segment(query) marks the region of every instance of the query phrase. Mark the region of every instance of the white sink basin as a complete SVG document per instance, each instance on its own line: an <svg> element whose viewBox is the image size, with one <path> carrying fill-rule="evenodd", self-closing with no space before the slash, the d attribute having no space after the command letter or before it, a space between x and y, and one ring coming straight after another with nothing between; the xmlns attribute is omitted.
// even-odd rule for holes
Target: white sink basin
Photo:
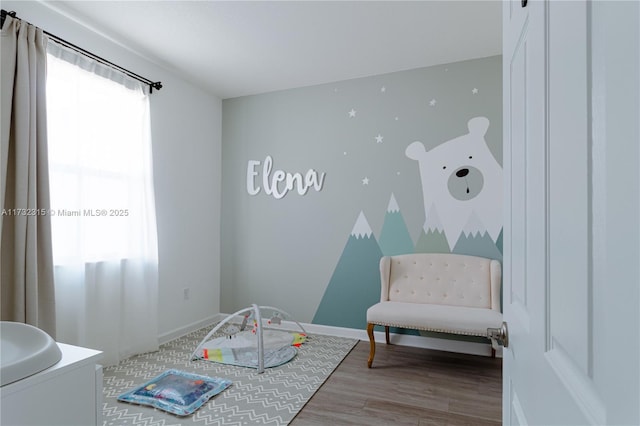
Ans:
<svg viewBox="0 0 640 426"><path fill-rule="evenodd" d="M18 381L48 368L60 361L62 354L56 342L45 332L33 326L23 323L0 321L0 386Z"/></svg>

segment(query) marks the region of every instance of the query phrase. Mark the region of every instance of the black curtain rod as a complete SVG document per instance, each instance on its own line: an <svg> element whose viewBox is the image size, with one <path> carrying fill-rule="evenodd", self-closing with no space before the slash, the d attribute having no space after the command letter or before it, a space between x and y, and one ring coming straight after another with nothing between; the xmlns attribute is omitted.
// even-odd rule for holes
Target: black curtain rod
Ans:
<svg viewBox="0 0 640 426"><path fill-rule="evenodd" d="M163 87L160 81L155 82L139 75L107 60L61 38L43 30L44 33L53 41L61 45L71 49L96 61L119 71L149 86L150 88L150 93L152 93L154 89L159 90ZM8 15L15 19L21 19L16 16L16 12L14 11L9 12L3 9L2 8L0 19L0 29L4 26L6 16Z"/></svg>

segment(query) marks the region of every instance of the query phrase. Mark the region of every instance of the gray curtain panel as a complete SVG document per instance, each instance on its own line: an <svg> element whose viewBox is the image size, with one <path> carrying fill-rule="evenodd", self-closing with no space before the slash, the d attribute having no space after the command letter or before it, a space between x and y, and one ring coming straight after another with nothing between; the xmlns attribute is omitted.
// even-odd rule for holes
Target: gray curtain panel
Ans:
<svg viewBox="0 0 640 426"><path fill-rule="evenodd" d="M0 220L1 278L1 319L28 323L42 329L55 338L55 306L51 233L48 169L46 106L46 38L41 30L23 21L7 16L2 30L1 45L1 108L2 121L1 138L0 205L3 213Z"/></svg>

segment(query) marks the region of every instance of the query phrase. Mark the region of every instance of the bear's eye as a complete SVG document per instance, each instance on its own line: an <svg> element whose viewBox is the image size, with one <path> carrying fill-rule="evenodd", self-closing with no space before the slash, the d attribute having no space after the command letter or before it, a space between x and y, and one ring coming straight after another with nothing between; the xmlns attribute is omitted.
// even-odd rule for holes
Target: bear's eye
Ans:
<svg viewBox="0 0 640 426"><path fill-rule="evenodd" d="M446 166L443 166L443 170L446 169Z"/></svg>
<svg viewBox="0 0 640 426"><path fill-rule="evenodd" d="M474 157L472 156L467 157L470 159L471 159Z"/></svg>

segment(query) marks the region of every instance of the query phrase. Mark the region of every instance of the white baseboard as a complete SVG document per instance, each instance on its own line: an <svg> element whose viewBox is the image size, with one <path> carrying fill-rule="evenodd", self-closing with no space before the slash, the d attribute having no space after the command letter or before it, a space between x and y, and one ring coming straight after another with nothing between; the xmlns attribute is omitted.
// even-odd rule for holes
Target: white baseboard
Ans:
<svg viewBox="0 0 640 426"><path fill-rule="evenodd" d="M206 318L164 333L159 336L159 344L164 344L168 342L176 339L199 329L215 323L223 319L227 316L223 314L215 314Z"/></svg>
<svg viewBox="0 0 640 426"><path fill-rule="evenodd" d="M390 342L397 345L430 349L451 352L485 356L491 356L491 345L487 343L471 342L420 336L390 333ZM365 330L306 323L299 323L308 334L319 334L358 339L364 341L369 341L368 336ZM159 338L160 344L163 344L197 330L208 325L224 320L229 314L220 313L163 334ZM299 331L295 321L282 321L281 328L288 330ZM383 331L377 331L373 333L377 342L385 343L385 336ZM501 357L502 351L498 349L496 356Z"/></svg>
<svg viewBox="0 0 640 426"><path fill-rule="evenodd" d="M470 342L457 340L445 339L413 335L390 333L390 340L391 344L459 353L487 356L491 356L491 345L488 343ZM318 334L331 335L340 337L353 338L368 342L369 340L366 330L348 328L305 323L301 324L309 334ZM377 343L385 343L385 333L382 331L375 331L374 336ZM291 326L283 321L283 327ZM291 323L294 329L295 329L295 323Z"/></svg>

